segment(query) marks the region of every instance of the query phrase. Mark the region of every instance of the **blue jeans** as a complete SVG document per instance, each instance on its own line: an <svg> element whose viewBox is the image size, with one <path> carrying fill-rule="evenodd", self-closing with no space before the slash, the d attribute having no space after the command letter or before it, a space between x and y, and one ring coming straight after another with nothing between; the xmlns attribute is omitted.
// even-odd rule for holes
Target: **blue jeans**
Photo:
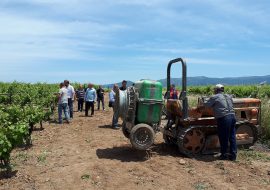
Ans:
<svg viewBox="0 0 270 190"><path fill-rule="evenodd" d="M59 122L61 125L63 121L62 120L62 113L64 110L64 114L67 121L69 122L70 119L69 114L68 103L60 103L62 104L58 104L58 116Z"/></svg>
<svg viewBox="0 0 270 190"><path fill-rule="evenodd" d="M115 127L113 128L118 127L118 117L117 119L115 112L113 115L112 123L112 127Z"/></svg>
<svg viewBox="0 0 270 190"><path fill-rule="evenodd" d="M234 159L236 158L237 154L236 135L235 125L236 123L235 115L231 114L217 119L218 130L218 134L220 143L220 151L222 156L225 156L227 152L228 147L228 143L230 143L230 149L229 149L231 157Z"/></svg>

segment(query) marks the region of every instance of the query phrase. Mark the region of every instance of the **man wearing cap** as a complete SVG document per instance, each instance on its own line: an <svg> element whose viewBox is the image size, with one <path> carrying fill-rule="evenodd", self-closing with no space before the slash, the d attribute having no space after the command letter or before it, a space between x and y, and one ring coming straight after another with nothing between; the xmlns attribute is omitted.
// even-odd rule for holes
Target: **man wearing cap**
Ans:
<svg viewBox="0 0 270 190"><path fill-rule="evenodd" d="M228 95L229 94L224 94L224 86L220 84L217 84L214 89L214 91L215 95L211 96L208 101L203 102L206 107L212 107L214 111L214 115L216 120L217 120L218 134L220 145L220 153L221 151L220 159L223 160L228 159L228 158L233 161L236 160L237 154L236 138L235 127L236 122L234 109L233 107L233 103L232 96ZM229 151L230 153L228 157L227 156L228 143L230 143L230 147Z"/></svg>

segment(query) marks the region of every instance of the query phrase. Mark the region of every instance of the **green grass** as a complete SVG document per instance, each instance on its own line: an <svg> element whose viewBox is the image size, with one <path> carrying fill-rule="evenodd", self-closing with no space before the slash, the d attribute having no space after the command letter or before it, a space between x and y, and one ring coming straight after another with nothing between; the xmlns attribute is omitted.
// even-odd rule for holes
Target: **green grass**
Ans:
<svg viewBox="0 0 270 190"><path fill-rule="evenodd" d="M15 159L19 160L20 161L26 162L29 158L28 154L24 152L22 152L18 153L15 157Z"/></svg>
<svg viewBox="0 0 270 190"><path fill-rule="evenodd" d="M195 190L204 190L208 189L208 185L202 182L199 182L195 184L194 187Z"/></svg>
<svg viewBox="0 0 270 190"><path fill-rule="evenodd" d="M270 160L270 156L264 153L255 151L253 150L240 150L238 154L238 158L239 160L250 161L255 161L253 160L260 161L269 162Z"/></svg>
<svg viewBox="0 0 270 190"><path fill-rule="evenodd" d="M81 176L82 181L83 180L87 180L90 179L90 175L89 174L85 174Z"/></svg>
<svg viewBox="0 0 270 190"><path fill-rule="evenodd" d="M37 156L37 161L41 163L45 163L47 158L47 151L42 152L40 155Z"/></svg>
<svg viewBox="0 0 270 190"><path fill-rule="evenodd" d="M263 142L269 146L270 148L270 99L266 98L265 98L263 99L262 100L262 119L261 123L262 127L262 138Z"/></svg>

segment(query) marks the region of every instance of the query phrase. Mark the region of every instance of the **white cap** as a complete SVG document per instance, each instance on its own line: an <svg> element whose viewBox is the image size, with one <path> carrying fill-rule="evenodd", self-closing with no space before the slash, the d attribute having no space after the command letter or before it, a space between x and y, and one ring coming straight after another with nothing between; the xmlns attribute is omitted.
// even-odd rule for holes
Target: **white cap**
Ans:
<svg viewBox="0 0 270 190"><path fill-rule="evenodd" d="M224 85L220 84L218 84L214 87L217 89L224 89Z"/></svg>

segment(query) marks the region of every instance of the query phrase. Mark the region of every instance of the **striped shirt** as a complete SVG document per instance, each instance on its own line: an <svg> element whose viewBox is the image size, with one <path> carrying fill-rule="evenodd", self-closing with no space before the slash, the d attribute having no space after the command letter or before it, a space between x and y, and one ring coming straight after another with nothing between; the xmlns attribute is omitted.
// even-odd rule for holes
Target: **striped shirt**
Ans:
<svg viewBox="0 0 270 190"><path fill-rule="evenodd" d="M78 90L76 91L76 95L78 99L84 99L85 95L85 92L83 88L82 90Z"/></svg>

